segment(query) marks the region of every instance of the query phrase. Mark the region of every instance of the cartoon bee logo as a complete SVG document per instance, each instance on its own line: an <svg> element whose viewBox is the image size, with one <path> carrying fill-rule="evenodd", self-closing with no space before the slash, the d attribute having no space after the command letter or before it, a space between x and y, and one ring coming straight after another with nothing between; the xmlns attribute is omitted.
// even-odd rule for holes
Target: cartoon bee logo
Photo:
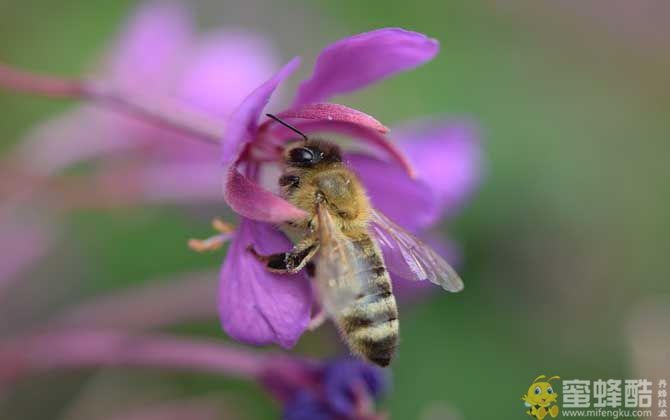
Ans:
<svg viewBox="0 0 670 420"><path fill-rule="evenodd" d="M553 376L545 381L539 382L547 376L541 375L536 378L530 386L527 393L521 397L528 409L527 414L540 420L542 420L549 414L553 418L557 417L559 411L559 407L556 403L558 395L553 389L550 382L555 379L560 379L560 376Z"/></svg>

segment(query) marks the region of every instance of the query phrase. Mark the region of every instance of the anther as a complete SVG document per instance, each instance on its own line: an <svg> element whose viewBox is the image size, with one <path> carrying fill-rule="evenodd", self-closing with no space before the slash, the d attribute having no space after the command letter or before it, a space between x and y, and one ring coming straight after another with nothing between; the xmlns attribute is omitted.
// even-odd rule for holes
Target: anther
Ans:
<svg viewBox="0 0 670 420"><path fill-rule="evenodd" d="M216 218L212 220L212 225L213 229L221 233L231 233L234 231L235 227L231 224L225 222L218 218Z"/></svg>

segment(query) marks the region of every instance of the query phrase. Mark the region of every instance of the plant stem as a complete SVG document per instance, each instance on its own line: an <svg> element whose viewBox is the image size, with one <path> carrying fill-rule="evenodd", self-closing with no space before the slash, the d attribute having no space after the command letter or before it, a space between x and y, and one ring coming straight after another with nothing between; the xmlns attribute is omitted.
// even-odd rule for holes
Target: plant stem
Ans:
<svg viewBox="0 0 670 420"><path fill-rule="evenodd" d="M10 340L0 343L0 380L9 380L34 374L61 369L128 366L190 371L202 373L219 374L235 377L256 379L263 371L271 356L224 345L212 340L197 340L155 335L137 335L126 333L95 330L72 330L31 335Z"/></svg>
<svg viewBox="0 0 670 420"><path fill-rule="evenodd" d="M224 132L222 123L185 107L178 103L167 98L154 99L144 98L134 95L129 95L102 82L82 79L66 79L24 71L0 63L0 88L55 98L71 98L87 100L95 104L134 116L158 125L167 127L198 139L212 143L220 143Z"/></svg>
<svg viewBox="0 0 670 420"><path fill-rule="evenodd" d="M154 280L144 285L132 287L110 295L96 298L68 310L54 321L52 326L86 328L115 328L127 330L139 330L164 327L188 321L216 319L216 297L218 274L213 270L206 271L192 272Z"/></svg>

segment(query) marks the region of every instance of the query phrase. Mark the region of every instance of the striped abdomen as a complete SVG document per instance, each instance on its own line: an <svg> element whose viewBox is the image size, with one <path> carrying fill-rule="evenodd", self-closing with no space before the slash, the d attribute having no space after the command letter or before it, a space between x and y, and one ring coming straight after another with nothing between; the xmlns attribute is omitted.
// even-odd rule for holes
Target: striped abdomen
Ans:
<svg viewBox="0 0 670 420"><path fill-rule="evenodd" d="M357 299L342 310L337 320L338 324L352 351L380 366L388 366L393 356L398 343L399 326L398 321L398 312L395 299L392 293L391 281L383 262L382 254L377 245L371 238L367 236L353 243L358 254L362 256L366 272L369 277L368 288Z"/></svg>

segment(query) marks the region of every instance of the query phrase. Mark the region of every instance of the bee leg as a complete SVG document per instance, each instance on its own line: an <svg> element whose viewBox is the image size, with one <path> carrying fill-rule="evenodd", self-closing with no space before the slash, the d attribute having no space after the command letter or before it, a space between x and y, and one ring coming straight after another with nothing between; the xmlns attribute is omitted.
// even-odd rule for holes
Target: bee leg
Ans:
<svg viewBox="0 0 670 420"><path fill-rule="evenodd" d="M324 309L320 308L312 317L308 325L308 330L312 331L316 329L322 325L327 319L327 315Z"/></svg>
<svg viewBox="0 0 670 420"><path fill-rule="evenodd" d="M305 269L307 274L310 278L314 278L316 274L316 266L314 262L313 261L309 261L305 266Z"/></svg>
<svg viewBox="0 0 670 420"><path fill-rule="evenodd" d="M266 269L272 272L284 274L289 273L297 273L310 261L318 249L317 243L313 243L306 247L298 245L288 252L269 255L266 256L258 254L251 244L248 249L255 257L259 261L265 264Z"/></svg>

